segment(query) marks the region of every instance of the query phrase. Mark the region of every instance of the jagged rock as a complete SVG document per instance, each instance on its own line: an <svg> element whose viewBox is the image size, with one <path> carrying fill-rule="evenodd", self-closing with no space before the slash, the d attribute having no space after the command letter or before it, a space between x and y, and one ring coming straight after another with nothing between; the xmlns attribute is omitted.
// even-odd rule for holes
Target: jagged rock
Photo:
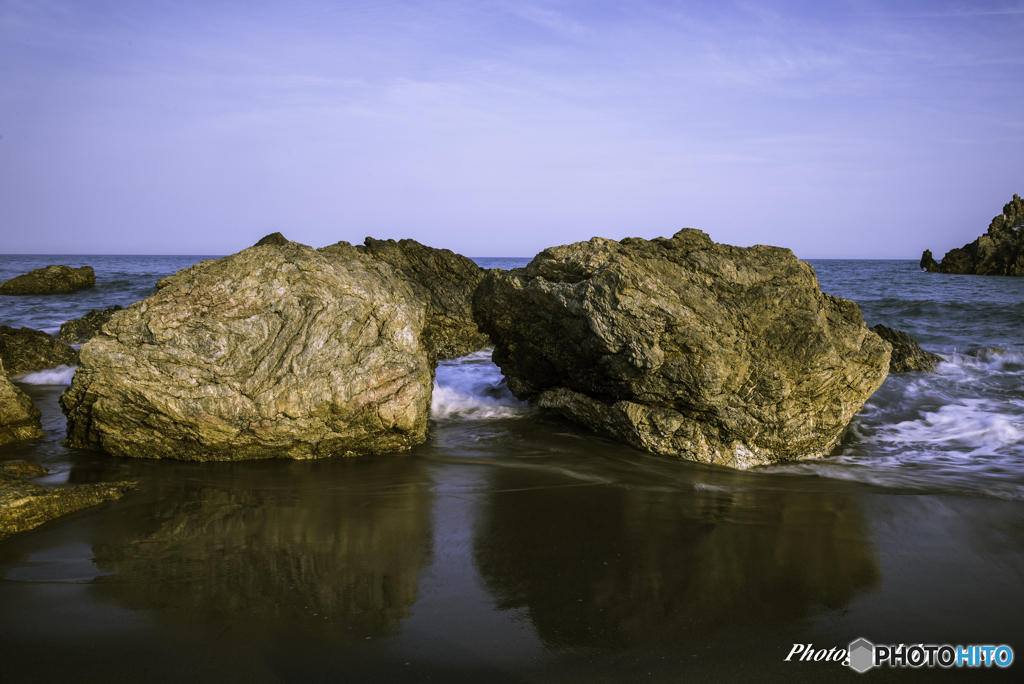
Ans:
<svg viewBox="0 0 1024 684"><path fill-rule="evenodd" d="M41 294L67 293L83 288L95 286L96 279L93 267L85 266L78 268L71 268L65 265L49 265L3 282L0 286L0 294L9 295Z"/></svg>
<svg viewBox="0 0 1024 684"><path fill-rule="evenodd" d="M905 332L889 328L880 323L870 328L892 346L892 350L890 360L889 371L894 373L913 372L923 371L928 372L934 370L936 364L942 361L942 358L935 354L924 350Z"/></svg>
<svg viewBox="0 0 1024 684"><path fill-rule="evenodd" d="M41 466L22 460L14 460L0 463L0 472L9 475L23 477L35 477L47 474L49 470Z"/></svg>
<svg viewBox="0 0 1024 684"><path fill-rule="evenodd" d="M35 408L30 398L10 381L7 377L2 360L0 360L0 445L18 441L39 438L43 436L41 425L41 412Z"/></svg>
<svg viewBox="0 0 1024 684"><path fill-rule="evenodd" d="M425 331L425 340L435 359L447 359L466 355L490 345L490 339L478 330L472 311L472 295L486 271L468 258L448 250L429 247L410 239L396 240L377 240L367 236L363 245L353 246L344 241L321 249L324 253L353 258L358 254L364 254L390 265L429 306Z"/></svg>
<svg viewBox="0 0 1024 684"><path fill-rule="evenodd" d="M923 252L919 267L923 270L930 272L937 272L939 269L939 264L934 259L931 251L927 249Z"/></svg>
<svg viewBox="0 0 1024 684"><path fill-rule="evenodd" d="M265 236L258 241L254 246L283 246L289 242L279 231Z"/></svg>
<svg viewBox="0 0 1024 684"><path fill-rule="evenodd" d="M479 325L495 342L494 360L501 368L512 393L634 446L657 453L741 468L790 459L828 454L852 416L881 384L888 372L889 346L866 328L856 303L821 293L812 267L786 249L763 246L743 248L715 244L703 232L685 228L672 238L609 240L600 238L541 251L526 268L488 273L476 291L473 310Z"/></svg>
<svg viewBox="0 0 1024 684"><path fill-rule="evenodd" d="M115 305L102 310L94 309L80 318L62 323L60 330L60 340L67 344L82 344L98 334L103 324L107 322L114 313L124 309L119 305Z"/></svg>
<svg viewBox="0 0 1024 684"><path fill-rule="evenodd" d="M920 264L922 269L931 272L960 274L1024 276L1024 201L1015 193L1012 200L1003 207L1003 213L993 218L986 233L964 247L951 250L937 264L929 250L925 250Z"/></svg>
<svg viewBox="0 0 1024 684"><path fill-rule="evenodd" d="M434 370L421 340L426 307L385 263L330 257L293 242L282 246L255 246L231 256L190 267L169 278L157 293L117 314L81 349L80 363L72 383L59 400L68 420L67 444L127 456L197 460L231 460L268 457L307 458L403 450L425 439Z"/></svg>
<svg viewBox="0 0 1024 684"><path fill-rule="evenodd" d="M0 357L9 374L18 374L36 371L63 365L73 365L77 363L77 352L70 346L56 339L45 332L24 327L18 329L7 326L0 326Z"/></svg>
<svg viewBox="0 0 1024 684"><path fill-rule="evenodd" d="M23 461L0 463L0 541L20 532L31 529L60 516L106 501L117 499L136 486L136 482L116 482L48 488L27 481L25 477L45 474L46 470Z"/></svg>
<svg viewBox="0 0 1024 684"><path fill-rule="evenodd" d="M163 278L159 280L155 283L155 287L159 290L175 282L175 279L181 276L196 272L197 269L201 270L202 268L217 261L216 259L209 259L207 260L202 260L196 264L177 271L174 275Z"/></svg>

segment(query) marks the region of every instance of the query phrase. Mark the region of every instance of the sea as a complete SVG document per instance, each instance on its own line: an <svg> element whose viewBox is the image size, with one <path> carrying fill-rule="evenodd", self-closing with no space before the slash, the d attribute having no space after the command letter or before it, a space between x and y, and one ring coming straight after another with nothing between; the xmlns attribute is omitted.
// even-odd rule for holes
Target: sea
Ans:
<svg viewBox="0 0 1024 684"><path fill-rule="evenodd" d="M911 260L811 260L823 292L856 301L869 327L878 323L904 331L943 360L933 373L892 374L857 414L829 457L738 471L649 454L612 441L514 399L486 350L441 363L437 369L428 442L402 454L304 461L192 463L122 458L61 446L66 423L57 403L75 368L61 367L14 378L43 413L44 439L0 447L0 460L26 459L50 469L43 486L122 480L139 482L124 498L65 516L0 543L0 681L420 682L812 681L861 676L832 657L799 660L805 649L841 651L859 637L876 644L1007 645L1024 649L1024 278L927 274ZM153 293L156 280L211 256L0 255L0 281L54 262L95 267L97 287L68 295L0 297L0 324L58 332L62 322L114 304L126 306ZM1012 678L1024 663L1004 668L876 667L867 675L886 680ZM476 258L481 267L515 268L530 259Z"/></svg>

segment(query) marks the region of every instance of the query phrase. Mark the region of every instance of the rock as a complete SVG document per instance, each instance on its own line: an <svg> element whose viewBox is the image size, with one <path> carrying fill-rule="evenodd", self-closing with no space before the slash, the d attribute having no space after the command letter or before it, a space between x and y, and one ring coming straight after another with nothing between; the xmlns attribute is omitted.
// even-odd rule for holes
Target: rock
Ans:
<svg viewBox="0 0 1024 684"><path fill-rule="evenodd" d="M161 279L155 283L155 287L159 290L174 282L174 279L180 276L185 276L196 271L196 269L201 269L208 265L217 261L216 259L209 259L207 260L203 260L192 266L187 267L178 271L173 275Z"/></svg>
<svg viewBox="0 0 1024 684"><path fill-rule="evenodd" d="M982 359L985 363L1007 356L1007 349L996 347L982 347L970 349L964 352L965 356Z"/></svg>
<svg viewBox="0 0 1024 684"><path fill-rule="evenodd" d="M68 418L67 446L104 450L115 455L204 461L278 457L298 459L404 450L425 440L434 371L421 340L426 307L385 263L329 257L301 244L290 243L280 246L251 247L237 254L184 269L168 279L158 292L118 313L82 349L78 371L59 402Z"/></svg>
<svg viewBox="0 0 1024 684"><path fill-rule="evenodd" d="M601 238L542 251L523 269L489 272L476 291L473 310L479 325L495 341L494 361L501 367L511 393L634 446L657 453L740 468L804 457L825 455L834 447L852 416L881 384L888 372L889 346L866 328L856 303L821 293L812 267L786 249L763 246L743 248L715 244L702 232L685 228L670 239L609 241Z"/></svg>
<svg viewBox="0 0 1024 684"><path fill-rule="evenodd" d="M9 475L24 477L35 477L47 474L49 470L41 466L22 460L15 460L13 461L7 461L0 463L0 472Z"/></svg>
<svg viewBox="0 0 1024 684"><path fill-rule="evenodd" d="M0 445L18 441L39 438L43 436L40 411L35 408L30 398L10 381L7 377L2 360L0 360Z"/></svg>
<svg viewBox="0 0 1024 684"><path fill-rule="evenodd" d="M894 373L915 372L929 372L934 370L936 364L942 361L942 358L935 354L924 350L905 332L889 328L880 323L870 328L892 346L889 368L889 371Z"/></svg>
<svg viewBox="0 0 1024 684"><path fill-rule="evenodd" d="M0 284L0 294L9 295L40 294L68 293L83 288L95 286L96 279L93 267L85 266L78 268L71 268L65 265L49 265L44 268L36 269L28 273L8 280Z"/></svg>
<svg viewBox="0 0 1024 684"><path fill-rule="evenodd" d="M926 249L923 253L920 263L920 268L925 271L930 272L938 272L939 268L939 264L934 260L931 250Z"/></svg>
<svg viewBox="0 0 1024 684"><path fill-rule="evenodd" d="M67 344L82 344L98 334L103 324L107 322L114 313L124 309L119 304L102 310L94 309L80 318L65 322L60 329L60 339Z"/></svg>
<svg viewBox="0 0 1024 684"><path fill-rule="evenodd" d="M325 253L354 258L356 254L364 254L390 265L429 306L425 331L425 340L435 360L460 357L490 345L490 339L478 330L472 311L472 295L486 271L471 260L450 250L428 247L410 239L396 240L377 240L367 236L363 245L355 246L342 242L320 249Z"/></svg>
<svg viewBox="0 0 1024 684"><path fill-rule="evenodd" d="M289 242L279 231L265 236L258 241L254 246L281 246L285 245Z"/></svg>
<svg viewBox="0 0 1024 684"><path fill-rule="evenodd" d="M63 365L73 365L77 363L77 352L70 346L61 342L45 332L24 327L18 329L7 326L0 326L0 357L9 374L21 374Z"/></svg>
<svg viewBox="0 0 1024 684"><path fill-rule="evenodd" d="M934 262L930 250L925 250L920 267L930 272L960 274L1024 276L1024 201L1015 193L1012 200L1003 207L1003 213L993 218L986 233L964 247L950 250L939 263Z"/></svg>
<svg viewBox="0 0 1024 684"><path fill-rule="evenodd" d="M0 541L20 532L31 529L60 516L106 501L117 499L136 486L136 482L116 482L48 488L29 482L23 477L44 474L46 470L21 461L0 463Z"/></svg>

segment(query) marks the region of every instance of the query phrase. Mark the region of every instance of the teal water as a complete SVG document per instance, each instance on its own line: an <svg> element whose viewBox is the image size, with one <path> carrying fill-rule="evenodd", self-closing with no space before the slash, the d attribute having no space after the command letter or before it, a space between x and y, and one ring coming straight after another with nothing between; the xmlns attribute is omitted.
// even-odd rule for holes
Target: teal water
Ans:
<svg viewBox="0 0 1024 684"><path fill-rule="evenodd" d="M638 681L818 681L860 677L840 664L785 662L794 642L841 648L860 636L879 643L1009 644L1024 653L1024 507L1024 280L921 274L912 261L813 261L823 290L858 302L867 321L902 329L945 358L937 373L891 376L859 413L837 451L826 459L741 472L653 456L607 440L521 404L509 395L486 352L442 363L437 372L430 440L407 453L369 458L196 464L121 458L62 447L64 420L56 401L73 368L19 379L44 415L45 439L0 448L0 460L25 458L51 468L45 486L132 478L141 484L122 499L72 514L0 543L0 682L321 682L458 681L605 682ZM201 257L17 257L0 257L0 279L49 263L93 264L101 285L83 294L0 299L0 323L48 329L93 308L128 303L153 292L153 282ZM1013 676L996 670L936 671L872 671L862 676L885 680ZM484 266L514 267L527 261L477 259Z"/></svg>

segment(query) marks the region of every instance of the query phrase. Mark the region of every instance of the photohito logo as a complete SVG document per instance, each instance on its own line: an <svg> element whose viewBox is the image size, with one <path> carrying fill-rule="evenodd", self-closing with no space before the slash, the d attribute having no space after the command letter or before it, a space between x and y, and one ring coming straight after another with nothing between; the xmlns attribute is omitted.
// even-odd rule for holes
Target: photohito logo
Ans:
<svg viewBox="0 0 1024 684"><path fill-rule="evenodd" d="M918 644L914 645L875 645L862 637L849 644L848 648L815 649L812 644L794 644L784 661L823 662L835 662L851 668L860 673L884 664L893 667L993 667L1006 668L1012 664L1014 657L1013 649L1006 645L977 645L963 646Z"/></svg>
<svg viewBox="0 0 1024 684"><path fill-rule="evenodd" d="M873 667L885 665L892 667L933 667L937 665L944 668L957 667L996 667L1005 668L1012 664L1014 657L1013 649L1006 645L943 645L923 644L875 645L863 638L859 638L848 646L848 665L857 672L862 673Z"/></svg>

